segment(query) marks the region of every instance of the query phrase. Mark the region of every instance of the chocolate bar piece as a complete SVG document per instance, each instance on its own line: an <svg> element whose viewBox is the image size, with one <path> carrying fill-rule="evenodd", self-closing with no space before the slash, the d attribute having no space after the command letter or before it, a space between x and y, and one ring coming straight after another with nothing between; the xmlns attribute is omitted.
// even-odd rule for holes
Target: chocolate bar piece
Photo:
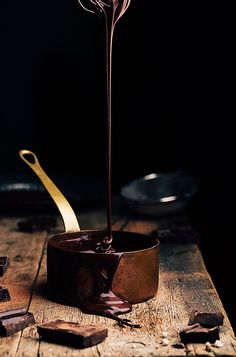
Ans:
<svg viewBox="0 0 236 357"><path fill-rule="evenodd" d="M0 335L5 337L13 334L35 323L35 321L34 317L32 313L26 311L26 309L14 309L16 310L8 311L4 312L0 314Z"/></svg>
<svg viewBox="0 0 236 357"><path fill-rule="evenodd" d="M51 342L58 344L62 344L80 348L84 348L88 347L93 346L101 342L107 337L108 333L108 329L101 326L81 325L77 323L68 322L61 320L56 320L51 322L43 323L37 327L38 333L42 339Z"/></svg>
<svg viewBox="0 0 236 357"><path fill-rule="evenodd" d="M219 340L219 330L218 326L211 328L202 327L199 323L190 326L188 326L181 331L180 332L181 341L184 343L204 343L208 342L213 343L217 340Z"/></svg>
<svg viewBox="0 0 236 357"><path fill-rule="evenodd" d="M12 317L19 316L27 314L27 309L25 308L17 308L19 309L7 310L9 311L0 312L0 322L3 319L11 318Z"/></svg>
<svg viewBox="0 0 236 357"><path fill-rule="evenodd" d="M36 216L18 222L18 230L20 231L32 233L38 231L42 231L47 230L45 231L50 231L51 228L56 226L57 222L55 217L49 216Z"/></svg>
<svg viewBox="0 0 236 357"><path fill-rule="evenodd" d="M223 326L224 315L220 312L210 313L200 312L196 310L195 310L191 312L189 321L188 325L192 325L198 323L202 326L205 327Z"/></svg>
<svg viewBox="0 0 236 357"><path fill-rule="evenodd" d="M3 302L11 300L9 292L7 288L0 286L0 302Z"/></svg>
<svg viewBox="0 0 236 357"><path fill-rule="evenodd" d="M9 258L5 256L1 256L0 259L0 276L3 276L9 264Z"/></svg>

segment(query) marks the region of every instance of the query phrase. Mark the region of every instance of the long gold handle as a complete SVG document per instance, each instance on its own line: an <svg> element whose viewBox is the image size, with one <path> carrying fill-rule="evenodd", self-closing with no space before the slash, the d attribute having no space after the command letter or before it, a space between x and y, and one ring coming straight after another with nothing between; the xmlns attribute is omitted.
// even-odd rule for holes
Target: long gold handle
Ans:
<svg viewBox="0 0 236 357"><path fill-rule="evenodd" d="M34 153L28 150L19 150L19 154L22 160L26 162L29 167L34 171L41 181L54 201L58 208L62 216L64 223L65 227L65 231L68 232L81 231L75 214L72 208L64 196L43 170L39 163L38 159Z"/></svg>

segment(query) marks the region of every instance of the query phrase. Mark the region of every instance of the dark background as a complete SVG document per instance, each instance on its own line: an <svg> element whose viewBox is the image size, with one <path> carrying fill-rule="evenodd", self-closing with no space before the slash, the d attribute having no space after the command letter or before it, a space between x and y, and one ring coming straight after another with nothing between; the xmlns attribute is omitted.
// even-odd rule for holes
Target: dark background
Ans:
<svg viewBox="0 0 236 357"><path fill-rule="evenodd" d="M233 127L235 116L235 82L236 78L235 33L236 5L233 1L210 2L206 1L181 1L133 0L127 12L117 25L114 38L113 77L113 189L118 190L120 185L138 176L152 172L179 169L186 169L201 179L201 188L191 208L190 215L194 226L201 231L203 255L232 322L235 326L235 255L234 246L235 196L234 151L235 133ZM24 169L18 157L18 149L29 148L37 153L47 172L66 172L78 175L88 175L104 177L106 157L104 67L104 26L96 17L82 10L76 0L9 1L0 0L0 113L1 126L0 149L0 173L20 172Z"/></svg>

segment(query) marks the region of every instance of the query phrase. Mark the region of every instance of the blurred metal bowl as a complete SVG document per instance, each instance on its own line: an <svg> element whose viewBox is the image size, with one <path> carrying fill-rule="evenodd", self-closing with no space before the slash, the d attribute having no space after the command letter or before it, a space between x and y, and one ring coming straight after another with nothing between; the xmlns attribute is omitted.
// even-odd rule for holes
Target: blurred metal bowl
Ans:
<svg viewBox="0 0 236 357"><path fill-rule="evenodd" d="M197 192L199 185L199 180L195 177L183 171L177 171L173 172L169 172L153 173L137 179L122 187L121 190L121 195L135 212L152 216L162 216L179 213L179 212L184 210L188 205L193 196Z"/></svg>

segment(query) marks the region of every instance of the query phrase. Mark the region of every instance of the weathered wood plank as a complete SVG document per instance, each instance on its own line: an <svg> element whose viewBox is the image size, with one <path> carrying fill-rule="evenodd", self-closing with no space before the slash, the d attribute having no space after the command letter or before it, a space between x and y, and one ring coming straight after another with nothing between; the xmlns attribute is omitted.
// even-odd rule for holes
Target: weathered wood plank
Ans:
<svg viewBox="0 0 236 357"><path fill-rule="evenodd" d="M225 312L215 289L204 265L200 251L196 245L162 244L160 256L160 284L158 293L156 297L144 303L133 306L133 311L125 316L133 321L143 324L141 329L119 328L113 320L97 316L82 314L78 308L58 304L47 299L46 288L46 255L44 254L35 290L31 300L29 310L34 314L37 324L24 330L20 339L19 333L15 335L14 343L8 342L6 338L0 340L4 347L0 352L0 356L35 357L68 356L66 357L81 356L89 357L94 356L128 356L158 357L175 356L236 356L236 344L234 334ZM108 339L96 346L81 350L39 341L36 327L38 323L49 321L57 318L84 324L101 324L108 327ZM188 323L189 315L192 309L208 311L221 310L225 317L225 324L221 329L220 336L224 346L220 349L212 348L212 352L207 352L204 345L196 344L187 346L189 350L174 348L172 345L179 341L179 330ZM120 229L136 231L148 234L159 225L152 222L142 220L130 222L126 225L126 219L120 218L115 225L115 229ZM101 227L104 222L103 214L94 213L92 222L86 215L81 217L82 221L90 226L85 228L94 228ZM168 331L168 338L171 343L167 346L163 346L161 342L163 329Z"/></svg>
<svg viewBox="0 0 236 357"><path fill-rule="evenodd" d="M222 310L222 306L209 279L204 272L204 267L201 263L201 254L194 254L195 263L192 261L192 268L203 270L194 275L180 271L174 272L169 262L174 259L173 255L175 251L177 258L186 247L169 245L161 253L161 274L159 291L156 297L142 304L135 305L131 313L126 316L134 321L142 323L142 328L132 330L119 328L113 321L102 317L82 314L77 308L61 305L48 301L42 288L45 283L45 258L43 262L37 286L37 291L31 302L30 309L35 315L37 323L59 318L74 322L79 321L84 324L103 324L109 327L109 334L107 340L98 346L81 351L62 346L41 342L38 351L36 327L30 327L24 330L18 351L17 356L25 356L26 346L30 356L36 356L38 352L40 356L122 356L186 356L186 351L177 349L171 346L179 341L179 330L188 323L189 314L192 309L204 309L204 311L213 311L217 308ZM221 338L224 343L224 348L220 349L213 348L215 352L221 356L235 356L235 349L231 346L236 342L226 315L225 327L221 328ZM189 345L189 351L188 356L210 356L213 354L205 351L205 345ZM161 346L162 330L167 330L169 334L170 346ZM193 252L197 253L197 246L189 246L190 250L186 257L187 261L192 259Z"/></svg>

